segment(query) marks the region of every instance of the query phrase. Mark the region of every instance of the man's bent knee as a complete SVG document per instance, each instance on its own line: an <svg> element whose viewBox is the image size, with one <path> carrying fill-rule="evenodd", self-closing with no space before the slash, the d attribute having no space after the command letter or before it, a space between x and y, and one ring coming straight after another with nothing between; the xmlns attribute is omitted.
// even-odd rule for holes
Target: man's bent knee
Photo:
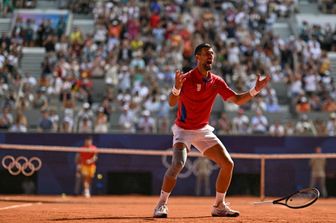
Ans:
<svg viewBox="0 0 336 223"><path fill-rule="evenodd" d="M172 177L177 178L178 175L182 170L186 162L187 156L187 150L185 147L182 149L174 149L173 154L172 162L165 175L169 177Z"/></svg>

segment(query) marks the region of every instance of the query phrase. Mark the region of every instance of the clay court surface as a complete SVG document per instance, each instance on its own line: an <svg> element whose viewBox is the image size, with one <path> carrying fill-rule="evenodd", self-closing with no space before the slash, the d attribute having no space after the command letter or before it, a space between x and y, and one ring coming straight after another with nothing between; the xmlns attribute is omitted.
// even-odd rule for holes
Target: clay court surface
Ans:
<svg viewBox="0 0 336 223"><path fill-rule="evenodd" d="M214 218L210 216L211 205L213 201L213 197L171 197L169 201L169 219L155 219L151 217L153 209L157 200L157 196L94 196L89 199L81 197L63 196L14 196L0 195L0 223L25 222L25 223L50 222L85 222L83 223L95 222L184 222L275 222L273 223L284 222L292 223L297 222L314 222L318 223L325 222L336 222L336 199L319 199L316 203L309 207L302 209L290 209L286 207L277 205L271 205L255 206L251 203L258 201L258 197L228 197L227 199L233 208L240 210L241 216L234 218Z"/></svg>

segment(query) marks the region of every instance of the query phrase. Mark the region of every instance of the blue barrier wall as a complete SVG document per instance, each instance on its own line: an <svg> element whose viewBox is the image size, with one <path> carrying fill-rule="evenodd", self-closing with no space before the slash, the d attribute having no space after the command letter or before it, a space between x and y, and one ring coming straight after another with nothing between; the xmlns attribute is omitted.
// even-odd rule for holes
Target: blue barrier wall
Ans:
<svg viewBox="0 0 336 223"><path fill-rule="evenodd" d="M336 137L283 137L279 138L262 136L220 136L220 138L230 152L239 153L257 153L271 154L276 153L280 154L287 153L312 153L315 146L321 146L324 153L335 153ZM0 158L8 154L16 156L23 155L28 157L35 156L39 156L43 162L43 168L38 172L37 179L37 194L59 194L63 193L72 194L74 186L75 174L75 153L51 152L24 151L16 150L16 151L0 149ZM121 155L116 155L100 154L97 166L97 172L105 176L102 182L104 186L99 193L105 193L107 190L107 174L110 172L136 172L140 173L147 172L151 174L152 178L152 194L159 194L161 183L165 168L162 164L161 157L153 156ZM310 172L308 160L268 160L266 163L266 194L270 196L279 196L309 185ZM94 143L97 147L151 149L152 150L164 150L171 147L172 139L172 135L155 135L93 134ZM78 134L47 134L31 133L27 134L5 133L0 133L0 143L11 144L46 145L72 146L77 147L82 145L84 135ZM260 163L256 160L247 160L235 159L234 175L245 174L259 175L260 170ZM183 179L179 179L173 194L186 195L190 195L194 194L195 176L191 175L190 177ZM327 161L327 173L336 173L336 161L331 159ZM213 188L216 180L217 171L214 171L211 177ZM93 188L93 193L98 189ZM214 193L214 187L211 192ZM242 184L246 184L245 180Z"/></svg>

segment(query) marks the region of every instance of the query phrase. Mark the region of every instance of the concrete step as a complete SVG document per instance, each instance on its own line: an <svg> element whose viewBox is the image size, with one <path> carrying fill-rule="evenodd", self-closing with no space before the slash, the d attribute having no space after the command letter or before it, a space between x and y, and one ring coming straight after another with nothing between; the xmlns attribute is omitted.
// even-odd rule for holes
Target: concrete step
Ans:
<svg viewBox="0 0 336 223"><path fill-rule="evenodd" d="M299 13L308 14L319 14L321 13L318 8L318 6L316 2L306 1L299 1L299 5L298 7Z"/></svg>
<svg viewBox="0 0 336 223"><path fill-rule="evenodd" d="M41 47L31 47L33 48L24 47L23 50L23 57L21 61L21 68L23 72L27 72L33 75L34 77L39 78L41 73L41 64L44 58L45 53L45 49Z"/></svg>
<svg viewBox="0 0 336 223"><path fill-rule="evenodd" d="M57 1L53 0L38 0L37 2L36 9L58 9Z"/></svg>
<svg viewBox="0 0 336 223"><path fill-rule="evenodd" d="M10 18L1 18L0 21L0 33L5 32L9 33L10 31L11 26L9 25L11 25L11 21Z"/></svg>
<svg viewBox="0 0 336 223"><path fill-rule="evenodd" d="M285 39L292 35L291 29L290 28L287 22L278 22L274 24L272 28L274 33L275 34L279 36L281 38L285 38Z"/></svg>
<svg viewBox="0 0 336 223"><path fill-rule="evenodd" d="M94 21L91 19L74 19L73 22L72 27L77 26L78 26L83 33L84 35L89 33L93 33L94 27Z"/></svg>
<svg viewBox="0 0 336 223"><path fill-rule="evenodd" d="M331 71L331 75L334 77L336 77L336 52L329 52L328 55L329 60L330 58Z"/></svg>

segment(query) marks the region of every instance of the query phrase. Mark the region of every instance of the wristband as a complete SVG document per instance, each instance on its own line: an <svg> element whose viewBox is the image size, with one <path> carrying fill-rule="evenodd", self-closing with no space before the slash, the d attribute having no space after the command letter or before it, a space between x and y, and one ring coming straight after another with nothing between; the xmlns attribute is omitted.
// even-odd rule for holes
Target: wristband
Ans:
<svg viewBox="0 0 336 223"><path fill-rule="evenodd" d="M253 97L257 95L260 91L256 91L255 87L253 87L249 92L249 94Z"/></svg>
<svg viewBox="0 0 336 223"><path fill-rule="evenodd" d="M172 94L176 96L179 96L180 95L181 89L176 89L175 86L172 88Z"/></svg>

